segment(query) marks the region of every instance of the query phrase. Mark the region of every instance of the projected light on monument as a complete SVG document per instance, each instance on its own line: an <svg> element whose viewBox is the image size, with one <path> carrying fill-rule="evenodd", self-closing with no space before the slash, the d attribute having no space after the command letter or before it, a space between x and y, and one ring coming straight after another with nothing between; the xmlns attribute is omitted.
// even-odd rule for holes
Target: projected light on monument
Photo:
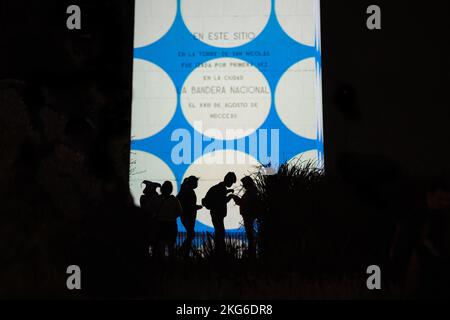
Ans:
<svg viewBox="0 0 450 320"><path fill-rule="evenodd" d="M280 164L300 157L317 161L319 166L323 165L322 107L320 28L320 0L136 0L135 23L130 180L130 188L137 205L142 191L142 180L149 180L157 182L172 181L177 192L184 177L192 175L200 177L197 195L199 203L211 186L220 182L228 171L235 171L239 179L255 171L259 164L270 165L275 168ZM237 205L230 201L225 226L229 231L241 228L241 219ZM200 209L196 225L196 231L213 231L209 210Z"/></svg>

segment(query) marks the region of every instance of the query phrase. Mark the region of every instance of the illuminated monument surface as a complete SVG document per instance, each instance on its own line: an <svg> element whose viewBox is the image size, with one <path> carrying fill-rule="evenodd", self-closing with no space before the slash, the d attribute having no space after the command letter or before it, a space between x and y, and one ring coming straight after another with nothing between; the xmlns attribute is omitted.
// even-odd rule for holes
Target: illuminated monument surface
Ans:
<svg viewBox="0 0 450 320"><path fill-rule="evenodd" d="M297 159L317 161L319 166L323 165L322 104L321 73L320 22L319 0L136 0L135 21L130 187L135 203L139 204L143 179L159 182L170 180L177 191L184 178L191 175L200 177L197 193L199 203L211 186L221 181L228 171L234 171L239 178L256 171L259 164L269 165L276 168L279 164ZM229 231L241 228L241 218L236 205L231 201L228 206L228 214L224 224ZM208 210L202 208L198 213L196 231L212 231L212 225Z"/></svg>

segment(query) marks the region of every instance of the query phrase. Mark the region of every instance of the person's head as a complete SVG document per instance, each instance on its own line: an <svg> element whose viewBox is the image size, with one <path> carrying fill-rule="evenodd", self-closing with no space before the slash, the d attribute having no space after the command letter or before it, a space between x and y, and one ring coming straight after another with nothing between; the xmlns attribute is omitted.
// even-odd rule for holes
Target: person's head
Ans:
<svg viewBox="0 0 450 320"><path fill-rule="evenodd" d="M198 180L200 179L194 176L189 176L183 180L181 187L181 191L186 190L192 190L197 188L198 186Z"/></svg>
<svg viewBox="0 0 450 320"><path fill-rule="evenodd" d="M189 176L186 180L187 184L190 188L195 189L198 187L198 182L199 178L194 176Z"/></svg>
<svg viewBox="0 0 450 320"><path fill-rule="evenodd" d="M252 178L249 176L245 176L245 177L241 179L242 185L246 190L253 189L256 187L254 182Z"/></svg>
<svg viewBox="0 0 450 320"><path fill-rule="evenodd" d="M155 194L157 193L156 189L162 186L160 185L162 184L152 182L150 181L145 180L144 182L143 180L143 184L145 184L145 187L143 191L143 194L147 195L151 194Z"/></svg>
<svg viewBox="0 0 450 320"><path fill-rule="evenodd" d="M160 190L162 195L167 196L171 195L173 191L173 184L169 181L165 181L162 185Z"/></svg>
<svg viewBox="0 0 450 320"><path fill-rule="evenodd" d="M236 184L237 178L234 172L230 172L226 174L224 178L224 182L226 186L227 187L231 187L235 182Z"/></svg>

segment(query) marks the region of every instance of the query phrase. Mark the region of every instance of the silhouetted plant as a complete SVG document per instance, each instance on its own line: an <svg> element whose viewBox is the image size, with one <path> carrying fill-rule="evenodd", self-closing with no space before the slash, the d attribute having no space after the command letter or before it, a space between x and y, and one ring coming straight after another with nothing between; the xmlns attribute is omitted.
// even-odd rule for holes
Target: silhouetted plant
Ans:
<svg viewBox="0 0 450 320"><path fill-rule="evenodd" d="M193 248L193 257L199 259L204 259L206 260L217 257L217 254L214 242L214 235L208 232L201 234L201 245ZM227 233L225 240L225 250L224 257L228 258L237 259L242 258L247 247L244 240L234 234Z"/></svg>
<svg viewBox="0 0 450 320"><path fill-rule="evenodd" d="M317 198L321 183L323 183L324 178L322 169L318 167L316 162L310 160L306 161L301 158L294 162L283 164L274 175L266 175L263 170L258 170L253 176L254 180L256 184L262 201L266 209L259 219L258 226L258 237L259 249L261 257L266 258L275 259L279 262L282 258L292 260L302 252L303 244L302 237L306 230L305 226L309 223L310 218L314 215L314 203Z"/></svg>

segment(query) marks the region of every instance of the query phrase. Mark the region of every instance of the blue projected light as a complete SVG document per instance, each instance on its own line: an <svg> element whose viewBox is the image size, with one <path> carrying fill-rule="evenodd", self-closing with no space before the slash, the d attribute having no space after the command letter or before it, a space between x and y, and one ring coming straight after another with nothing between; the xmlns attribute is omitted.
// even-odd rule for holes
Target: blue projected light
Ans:
<svg viewBox="0 0 450 320"><path fill-rule="evenodd" d="M137 205L142 191L142 180L160 181L171 180L177 191L184 177L192 175L200 177L197 193L199 203L210 187L221 181L226 172L235 171L239 179L255 170L259 163L276 168L279 164L299 158L316 160L319 166L323 165L322 98L321 85L320 0L136 0L130 181L130 188ZM241 218L237 207L231 200L225 222L226 230L241 229ZM211 220L207 209L200 209L196 225L196 231L213 231Z"/></svg>

